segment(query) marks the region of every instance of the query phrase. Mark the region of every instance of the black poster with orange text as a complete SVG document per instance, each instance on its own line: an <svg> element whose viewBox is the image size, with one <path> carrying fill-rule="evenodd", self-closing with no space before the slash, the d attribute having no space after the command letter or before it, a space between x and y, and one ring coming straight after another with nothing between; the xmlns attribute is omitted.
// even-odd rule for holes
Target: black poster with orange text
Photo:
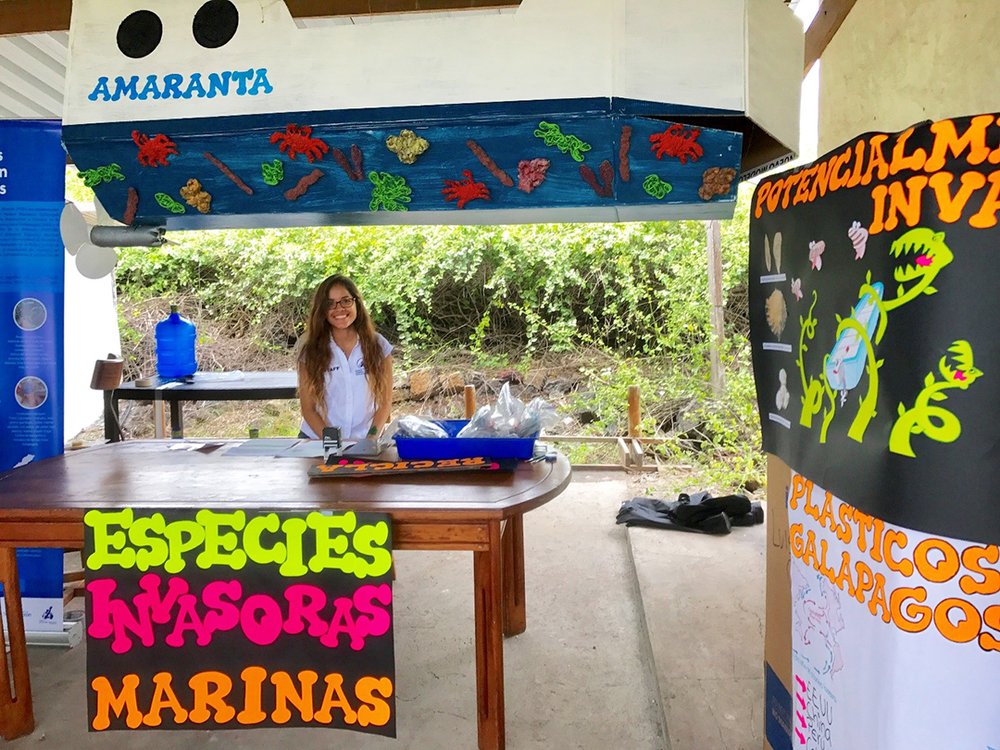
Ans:
<svg viewBox="0 0 1000 750"><path fill-rule="evenodd" d="M763 179L755 191L751 211L749 280L753 361L765 449L869 515L909 528L973 541L1000 542L1000 329L997 325L1000 294L1000 118L995 113L920 124L896 134L867 133L807 165Z"/></svg>

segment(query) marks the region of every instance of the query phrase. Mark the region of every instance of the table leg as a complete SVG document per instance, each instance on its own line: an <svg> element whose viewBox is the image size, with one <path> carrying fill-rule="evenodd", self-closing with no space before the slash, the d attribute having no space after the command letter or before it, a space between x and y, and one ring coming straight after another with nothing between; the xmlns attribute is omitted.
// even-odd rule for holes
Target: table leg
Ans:
<svg viewBox="0 0 1000 750"><path fill-rule="evenodd" d="M478 750L503 750L505 746L503 639L503 626L502 547L500 521L488 523L489 537L489 550L473 552L474 560L475 627L478 724Z"/></svg>
<svg viewBox="0 0 1000 750"><path fill-rule="evenodd" d="M105 439L109 442L119 442L121 438L119 426L119 411L118 400L114 395L113 391L106 390L103 392L104 398L104 431Z"/></svg>
<svg viewBox="0 0 1000 750"><path fill-rule="evenodd" d="M34 720L23 618L21 606L15 548L0 547L0 582L3 586L10 646L10 654L8 659L2 628L0 631L0 736L9 741L34 731Z"/></svg>
<svg viewBox="0 0 1000 750"><path fill-rule="evenodd" d="M518 514L507 519L502 537L503 562L502 579L504 607L503 611L504 635L511 636L523 633L526 628L525 583L523 537L523 515Z"/></svg>
<svg viewBox="0 0 1000 750"><path fill-rule="evenodd" d="M179 439L183 438L183 420L181 403L175 400L170 402L171 430L171 439Z"/></svg>

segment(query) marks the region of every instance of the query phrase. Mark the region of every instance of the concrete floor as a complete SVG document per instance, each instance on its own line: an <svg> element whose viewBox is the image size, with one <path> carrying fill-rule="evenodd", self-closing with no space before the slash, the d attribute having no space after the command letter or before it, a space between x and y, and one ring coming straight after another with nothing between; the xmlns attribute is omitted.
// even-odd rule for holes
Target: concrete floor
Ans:
<svg viewBox="0 0 1000 750"><path fill-rule="evenodd" d="M563 750L757 750L761 749L764 526L736 529L729 537L716 537L616 526L613 520L621 502L631 496L621 473L578 474L566 493L525 517L528 631L505 642L507 745L511 750L541 748ZM33 734L5 745L15 750L38 747L122 749L272 748L282 746L441 750L476 747L471 553L399 552L394 593L398 739L393 740L338 730L302 729L274 730L87 733L86 725L85 644L69 649L32 647L30 655L37 727Z"/></svg>

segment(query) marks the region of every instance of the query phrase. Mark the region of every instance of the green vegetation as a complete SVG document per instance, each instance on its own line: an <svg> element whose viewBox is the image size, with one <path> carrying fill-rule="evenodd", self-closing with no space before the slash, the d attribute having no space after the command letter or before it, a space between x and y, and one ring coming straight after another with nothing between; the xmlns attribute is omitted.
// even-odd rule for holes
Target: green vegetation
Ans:
<svg viewBox="0 0 1000 750"><path fill-rule="evenodd" d="M741 195L734 221L723 223L723 282L727 334L720 357L726 369L726 394L716 399L710 388L710 334L704 223L695 221L623 224L503 226L258 229L169 234L174 246L122 249L116 274L123 307L153 298L183 299L212 325L216 335L234 337L262 352L288 352L302 331L312 288L329 273L345 272L358 282L377 324L394 343L401 368L431 362L444 352L468 352L477 368L515 367L523 371L548 354L599 351L604 364L586 367L587 382L562 405L565 410L588 411L596 418L579 431L610 435L625 434L627 386L641 386L644 434L670 438L651 450L664 460L704 466L713 482L731 487L762 480L763 470L747 336L746 277L749 191ZM132 336L138 327L123 319L123 335ZM574 447L582 462L586 447Z"/></svg>

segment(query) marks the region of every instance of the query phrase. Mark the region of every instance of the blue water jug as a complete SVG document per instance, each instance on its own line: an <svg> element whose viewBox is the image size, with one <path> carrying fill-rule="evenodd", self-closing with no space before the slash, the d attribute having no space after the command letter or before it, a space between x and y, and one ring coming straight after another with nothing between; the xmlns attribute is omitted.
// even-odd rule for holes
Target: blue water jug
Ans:
<svg viewBox="0 0 1000 750"><path fill-rule="evenodd" d="M179 314L177 305L172 305L169 317L158 323L155 328L156 348L156 366L158 375L162 378L180 378L192 375L197 371L197 363L195 353L196 331L194 324Z"/></svg>

